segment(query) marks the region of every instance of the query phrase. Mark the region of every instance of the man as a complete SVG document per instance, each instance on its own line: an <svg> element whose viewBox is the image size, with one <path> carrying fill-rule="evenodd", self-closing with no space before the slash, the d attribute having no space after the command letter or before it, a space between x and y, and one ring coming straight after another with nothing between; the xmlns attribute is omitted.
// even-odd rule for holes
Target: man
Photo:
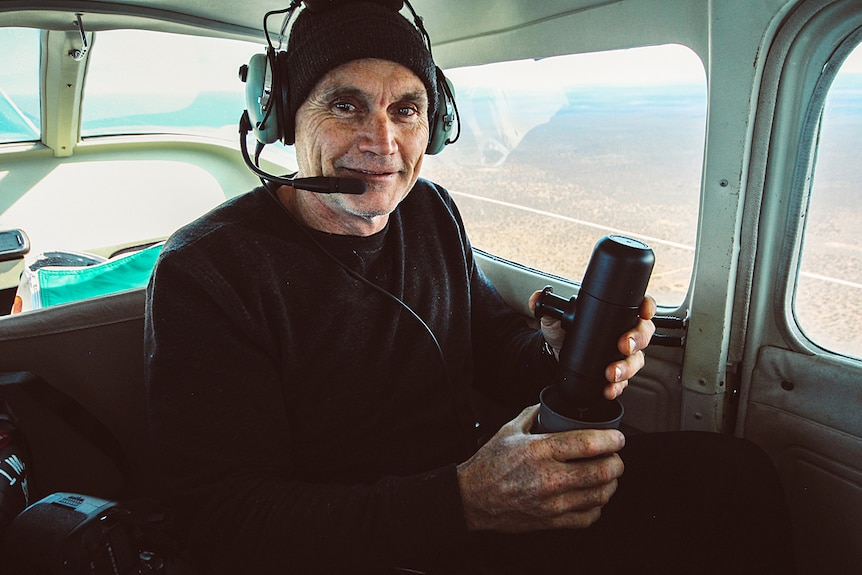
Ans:
<svg viewBox="0 0 862 575"><path fill-rule="evenodd" d="M301 11L291 31L287 69L299 175L359 178L368 186L363 195L320 194L284 186L265 186L229 202L176 233L166 245L150 284L147 311L147 379L153 435L190 549L204 573L364 573L406 568L434 573L531 572L531 568L599 572L653 566L665 573L726 564L719 534L744 557L746 543L723 531L746 505L768 533L766 545L773 549L780 493L762 497L762 477L770 477L766 463L756 455L740 456L737 447L685 435L646 439L622 452L626 439L616 429L533 435L538 391L554 379L555 359L546 349L560 349L564 334L558 322L543 320L541 331L531 329L506 306L476 264L457 209L445 189L418 178L437 99L433 60L417 30L397 12L378 4L352 3L324 12ZM643 352L653 332L654 301L646 299L638 326L619 340L625 359L608 366L606 398L617 397L643 363ZM470 404L471 388L524 411L480 447ZM773 567L752 554L750 566L762 573Z"/></svg>

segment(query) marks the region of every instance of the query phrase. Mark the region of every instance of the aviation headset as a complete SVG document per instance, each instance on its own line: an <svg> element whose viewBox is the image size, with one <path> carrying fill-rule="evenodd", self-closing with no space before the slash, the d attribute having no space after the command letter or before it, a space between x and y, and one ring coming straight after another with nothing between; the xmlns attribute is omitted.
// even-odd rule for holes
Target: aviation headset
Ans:
<svg viewBox="0 0 862 575"><path fill-rule="evenodd" d="M303 0L293 0L288 8L269 12L264 17L264 31L267 42L266 53L253 55L248 64L240 69L240 77L246 83L245 98L247 107L240 126L242 145L250 127L258 142L257 158L263 145L270 144L280 140L288 146L295 142L295 110L291 110L291 98L287 72L288 50L281 49L288 24ZM426 154L437 154L447 145L457 140L461 129L452 137L453 127L459 123L453 87L440 68L435 65L436 97L437 103L429 117L429 139L426 149ZM432 61L430 38L421 20L408 0L365 0L397 12L406 4L413 16L413 22ZM303 10L318 12L338 9L342 5L355 3L350 0L305 0ZM268 19L275 14L286 14L279 34L278 44L274 45L268 29Z"/></svg>

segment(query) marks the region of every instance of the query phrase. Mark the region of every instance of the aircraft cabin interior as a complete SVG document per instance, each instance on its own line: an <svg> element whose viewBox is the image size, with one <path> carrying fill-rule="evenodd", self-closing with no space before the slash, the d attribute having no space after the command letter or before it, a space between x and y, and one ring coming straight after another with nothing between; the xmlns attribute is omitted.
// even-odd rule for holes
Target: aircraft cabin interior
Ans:
<svg viewBox="0 0 862 575"><path fill-rule="evenodd" d="M445 186L457 203L481 267L508 304L534 323L527 299L547 285L560 297L577 296L593 247L605 235L627 236L650 246L656 259L647 292L657 300L656 336L646 352L646 365L622 395L625 433L695 430L746 438L765 450L779 472L791 515L798 573L858 574L862 568L862 192L862 2L847 0L411 0L431 39L434 59L453 85L459 139L424 159L421 176ZM0 430L13 420L27 444L30 504L62 492L121 502L148 497L160 472L149 441L143 368L145 288L162 244L178 227L261 184L243 158L242 145L254 149L254 135L238 127L248 100L239 69L265 50L264 15L288 2L208 0L0 0L0 329ZM294 149L277 142L253 151L256 164L272 175L295 171ZM515 415L477 396L477 411L497 426ZM0 487L11 489L18 459L0 457ZM280 16L274 16L270 42L279 42Z"/></svg>

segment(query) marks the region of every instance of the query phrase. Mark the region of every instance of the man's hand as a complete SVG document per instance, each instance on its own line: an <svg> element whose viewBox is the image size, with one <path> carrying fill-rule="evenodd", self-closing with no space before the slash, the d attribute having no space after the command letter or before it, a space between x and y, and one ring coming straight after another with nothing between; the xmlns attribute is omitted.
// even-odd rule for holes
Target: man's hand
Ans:
<svg viewBox="0 0 862 575"><path fill-rule="evenodd" d="M612 363L606 368L605 376L609 384L604 390L604 395L607 399L611 400L619 396L628 384L628 380L636 374L644 365L644 358L643 351L648 345L656 328L650 319L655 315L657 307L655 300L650 296L646 296L641 304L638 323L633 329L622 335L618 342L618 350L625 356L622 360ZM566 334L559 320L544 315L540 320L540 324L543 336L558 357ZM529 299L530 310L534 312L536 303L543 291L535 291Z"/></svg>
<svg viewBox="0 0 862 575"><path fill-rule="evenodd" d="M616 453L625 443L624 435L617 430L583 430L546 434L531 434L530 430L535 425L538 407L533 406L526 409L515 419L507 424L467 461L458 466L458 478L468 529L518 532L557 528L585 528L597 521L603 508L617 488L617 479L623 474L623 462Z"/></svg>

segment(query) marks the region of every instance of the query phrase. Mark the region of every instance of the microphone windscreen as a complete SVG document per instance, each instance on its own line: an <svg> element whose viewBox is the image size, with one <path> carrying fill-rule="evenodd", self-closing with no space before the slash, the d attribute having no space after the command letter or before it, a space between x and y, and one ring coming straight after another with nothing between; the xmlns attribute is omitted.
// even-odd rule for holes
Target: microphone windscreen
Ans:
<svg viewBox="0 0 862 575"><path fill-rule="evenodd" d="M353 194L357 195L362 194L366 191L367 187L365 182L359 179L351 178L321 177L310 177L308 178L284 179L276 181L285 185L289 185L299 189L320 193L330 193Z"/></svg>
<svg viewBox="0 0 862 575"><path fill-rule="evenodd" d="M365 193L367 188L366 184L363 180L354 178L333 178L335 181L335 185L336 193L353 194L359 195Z"/></svg>

